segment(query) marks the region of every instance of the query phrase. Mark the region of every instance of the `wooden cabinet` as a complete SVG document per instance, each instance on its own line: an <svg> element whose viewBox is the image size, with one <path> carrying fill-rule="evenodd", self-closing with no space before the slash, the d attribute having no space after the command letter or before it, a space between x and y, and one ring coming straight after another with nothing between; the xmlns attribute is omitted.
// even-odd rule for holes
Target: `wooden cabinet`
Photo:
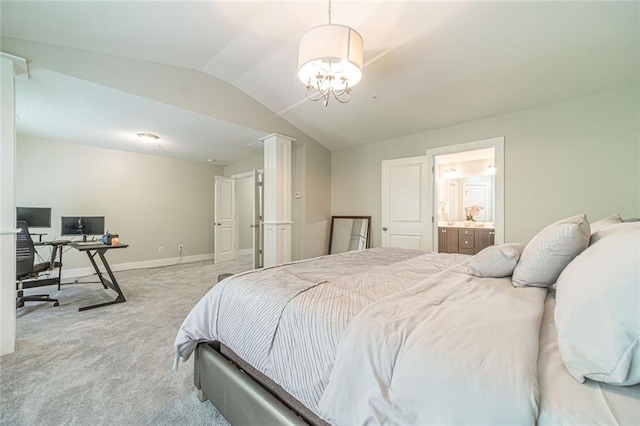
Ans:
<svg viewBox="0 0 640 426"><path fill-rule="evenodd" d="M474 242L475 249L475 253L477 253L483 249L489 246L494 245L495 237L495 229L475 229L475 244Z"/></svg>
<svg viewBox="0 0 640 426"><path fill-rule="evenodd" d="M474 249L474 243L475 245L474 236L474 229L460 228L459 231L459 248L458 253L463 254L467 254L471 255L475 254Z"/></svg>
<svg viewBox="0 0 640 426"><path fill-rule="evenodd" d="M458 228L439 228L438 243L438 252L443 253L458 253L459 236L459 232Z"/></svg>
<svg viewBox="0 0 640 426"><path fill-rule="evenodd" d="M495 233L494 229L484 228L438 227L438 252L443 253L456 253L473 255L485 248L494 244L494 237Z"/></svg>

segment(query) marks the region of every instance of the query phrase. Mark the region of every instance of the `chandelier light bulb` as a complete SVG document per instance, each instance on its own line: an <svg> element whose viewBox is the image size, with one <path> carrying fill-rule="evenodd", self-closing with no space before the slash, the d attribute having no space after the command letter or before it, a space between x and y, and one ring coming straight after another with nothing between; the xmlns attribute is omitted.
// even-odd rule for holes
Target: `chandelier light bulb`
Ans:
<svg viewBox="0 0 640 426"><path fill-rule="evenodd" d="M330 95L343 104L351 100L351 89L361 81L364 58L364 45L362 37L359 33L350 27L331 23L331 4L329 0L329 24L321 25L312 28L305 32L300 40L298 56L298 76L300 80L307 88L307 97L313 101L322 100L327 107Z"/></svg>

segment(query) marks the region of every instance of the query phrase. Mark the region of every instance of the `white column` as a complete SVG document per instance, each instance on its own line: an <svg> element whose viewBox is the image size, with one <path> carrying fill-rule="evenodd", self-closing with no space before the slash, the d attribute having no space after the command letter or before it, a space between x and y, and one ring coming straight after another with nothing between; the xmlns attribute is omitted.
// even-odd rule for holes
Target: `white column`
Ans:
<svg viewBox="0 0 640 426"><path fill-rule="evenodd" d="M15 272L16 268L15 239L15 157L16 153L15 100L15 65L13 60L3 55L0 59L0 102L1 110L0 133L0 257L0 355L4 355L15 351L16 329L16 299Z"/></svg>
<svg viewBox="0 0 640 426"><path fill-rule="evenodd" d="M277 265L291 261L291 236L292 232L291 209L291 142L296 140L292 138L277 134L272 134L261 139L264 143L264 199L263 222L264 235L263 256L265 267Z"/></svg>

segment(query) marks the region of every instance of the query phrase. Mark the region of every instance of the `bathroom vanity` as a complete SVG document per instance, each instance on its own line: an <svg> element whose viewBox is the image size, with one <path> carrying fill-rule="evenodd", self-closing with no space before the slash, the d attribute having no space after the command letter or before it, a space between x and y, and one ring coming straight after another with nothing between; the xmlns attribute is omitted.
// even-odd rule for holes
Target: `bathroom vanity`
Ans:
<svg viewBox="0 0 640 426"><path fill-rule="evenodd" d="M485 248L494 244L495 229L486 227L459 226L455 225L439 225L438 230L438 252L443 253L456 253L473 255Z"/></svg>

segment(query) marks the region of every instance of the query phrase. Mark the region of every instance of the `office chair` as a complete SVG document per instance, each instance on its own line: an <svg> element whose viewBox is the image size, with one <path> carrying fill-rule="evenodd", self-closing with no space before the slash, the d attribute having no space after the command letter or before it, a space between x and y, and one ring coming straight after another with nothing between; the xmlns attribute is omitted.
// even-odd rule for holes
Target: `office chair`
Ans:
<svg viewBox="0 0 640 426"><path fill-rule="evenodd" d="M17 234L16 245L16 271L17 293L17 299L16 308L24 307L25 302L54 302L54 306L59 306L58 300L43 294L25 296L23 289L23 281L37 277L42 272L61 266L59 262L51 261L43 263L34 264L36 252L34 244L25 221L18 221L17 225L21 231Z"/></svg>

